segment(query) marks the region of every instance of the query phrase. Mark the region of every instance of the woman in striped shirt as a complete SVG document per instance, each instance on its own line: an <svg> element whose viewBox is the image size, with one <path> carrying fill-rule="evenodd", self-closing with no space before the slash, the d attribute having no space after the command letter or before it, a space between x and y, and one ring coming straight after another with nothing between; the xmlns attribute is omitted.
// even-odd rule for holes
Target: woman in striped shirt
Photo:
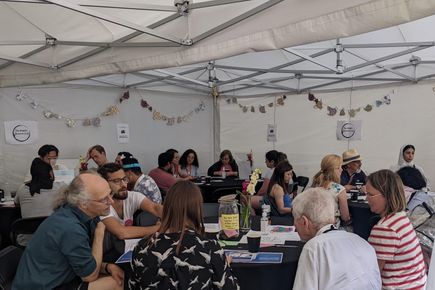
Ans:
<svg viewBox="0 0 435 290"><path fill-rule="evenodd" d="M426 271L419 241L412 226L405 212L406 204L402 183L399 176L395 173L389 170L380 170L369 175L366 187L367 191L367 198L371 211L380 215L381 219L373 228L369 238L369 242L375 249L381 274L383 289L424 289L426 282Z"/></svg>

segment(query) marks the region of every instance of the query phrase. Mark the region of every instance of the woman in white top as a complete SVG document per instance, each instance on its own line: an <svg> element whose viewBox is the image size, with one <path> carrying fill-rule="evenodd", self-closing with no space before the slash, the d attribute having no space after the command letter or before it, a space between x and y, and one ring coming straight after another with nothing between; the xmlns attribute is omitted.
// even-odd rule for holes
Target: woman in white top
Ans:
<svg viewBox="0 0 435 290"><path fill-rule="evenodd" d="M339 216L346 226L348 224L352 221L351 220L348 207L346 190L340 183L340 178L342 170L342 157L334 154L330 154L325 156L322 160L320 165L321 169L313 178L312 187L321 187L327 190L331 193L334 198L336 202L336 213L337 221L336 225L338 226L340 222Z"/></svg>
<svg viewBox="0 0 435 290"><path fill-rule="evenodd" d="M395 172L404 167L409 166L418 169L426 181L427 186L426 184L427 189L430 189L430 185L428 180L423 170L423 168L419 166L414 164L414 161L415 149L414 145L408 144L401 146L399 153L399 156L397 164L393 165L390 169Z"/></svg>

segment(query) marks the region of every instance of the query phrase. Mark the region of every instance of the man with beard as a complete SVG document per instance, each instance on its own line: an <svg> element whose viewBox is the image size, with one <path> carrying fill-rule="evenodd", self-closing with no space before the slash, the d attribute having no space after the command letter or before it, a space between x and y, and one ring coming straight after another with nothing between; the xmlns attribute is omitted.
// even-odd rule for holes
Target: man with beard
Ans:
<svg viewBox="0 0 435 290"><path fill-rule="evenodd" d="M12 290L29 289L37 290L42 289L90 289L119 290L123 289L123 271L115 264L102 262L103 242L105 227L100 221L98 216L108 214L112 202L111 191L107 182L95 173L82 173L73 179L71 183L59 193L55 206L55 212L40 225L27 246L20 261L12 286Z"/></svg>
<svg viewBox="0 0 435 290"><path fill-rule="evenodd" d="M120 165L115 163L107 163L98 169L98 173L105 179L108 181L110 188L112 192L114 201L110 208L110 213L106 216L100 216L107 230L118 238L122 240L126 239L139 238L155 233L158 229L160 225L156 225L147 227L133 226L133 216L136 211L140 209L149 213L157 217L161 217L162 211L162 206L151 201L141 193L127 190L128 179L124 171Z"/></svg>

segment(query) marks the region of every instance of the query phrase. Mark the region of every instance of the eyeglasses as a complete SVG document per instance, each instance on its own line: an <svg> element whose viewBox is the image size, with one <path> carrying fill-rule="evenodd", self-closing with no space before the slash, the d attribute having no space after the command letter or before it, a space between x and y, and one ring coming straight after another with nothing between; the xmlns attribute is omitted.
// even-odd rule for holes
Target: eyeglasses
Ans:
<svg viewBox="0 0 435 290"><path fill-rule="evenodd" d="M107 205L110 205L112 200L113 193L110 193L108 196L100 200L88 199L91 201L97 202L100 203Z"/></svg>
<svg viewBox="0 0 435 290"><path fill-rule="evenodd" d="M121 185L121 183L126 183L126 185L129 181L129 178L126 176L122 177L124 178L110 179L109 178L108 182L111 182L117 185Z"/></svg>

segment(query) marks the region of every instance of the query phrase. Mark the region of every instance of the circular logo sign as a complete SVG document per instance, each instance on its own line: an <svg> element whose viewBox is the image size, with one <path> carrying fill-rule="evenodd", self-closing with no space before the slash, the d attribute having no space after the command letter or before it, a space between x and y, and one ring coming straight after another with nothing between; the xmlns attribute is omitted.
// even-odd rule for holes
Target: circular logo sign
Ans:
<svg viewBox="0 0 435 290"><path fill-rule="evenodd" d="M353 125L352 123L344 123L341 129L341 133L344 138L350 138L355 135L356 130Z"/></svg>
<svg viewBox="0 0 435 290"><path fill-rule="evenodd" d="M19 142L23 142L27 141L30 137L31 133L29 128L27 126L23 125L18 125L13 128L12 133L14 139Z"/></svg>

